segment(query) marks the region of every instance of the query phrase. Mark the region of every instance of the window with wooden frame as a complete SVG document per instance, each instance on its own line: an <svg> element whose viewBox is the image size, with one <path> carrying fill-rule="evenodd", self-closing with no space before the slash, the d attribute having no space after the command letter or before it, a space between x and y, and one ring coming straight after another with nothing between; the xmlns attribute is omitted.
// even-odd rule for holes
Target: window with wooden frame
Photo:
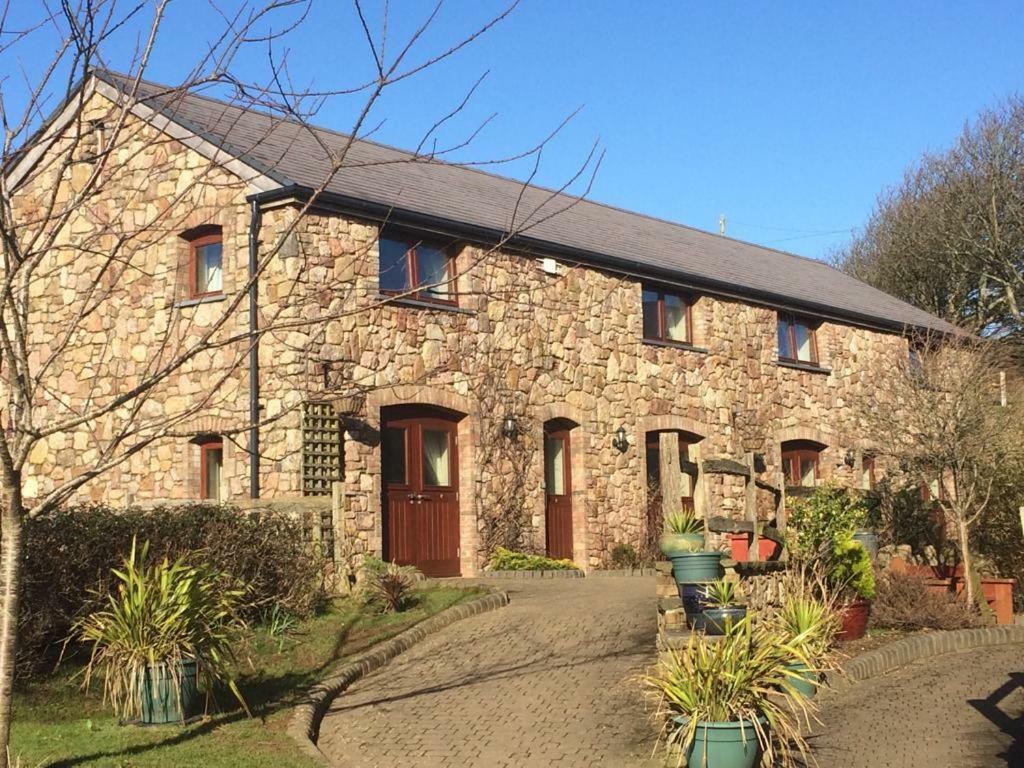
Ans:
<svg viewBox="0 0 1024 768"><path fill-rule="evenodd" d="M824 447L819 444L811 441L790 441L782 443L782 464L786 487L815 487L820 476L820 454Z"/></svg>
<svg viewBox="0 0 1024 768"><path fill-rule="evenodd" d="M813 365L817 365L819 361L816 334L817 324L807 319L784 313L778 313L778 356L781 361L807 363Z"/></svg>
<svg viewBox="0 0 1024 768"><path fill-rule="evenodd" d="M189 294L191 298L221 295L223 291L223 266L222 262L223 248L222 232L220 227L203 227L185 235L189 248Z"/></svg>
<svg viewBox="0 0 1024 768"><path fill-rule="evenodd" d="M645 286L642 291L643 338L647 340L687 345L692 343L691 327L692 323L692 300L683 295L658 288Z"/></svg>
<svg viewBox="0 0 1024 768"><path fill-rule="evenodd" d="M197 444L199 451L199 498L205 500L218 501L222 500L223 458L223 440L218 436L211 436L200 439Z"/></svg>
<svg viewBox="0 0 1024 768"><path fill-rule="evenodd" d="M455 267L450 247L414 237L397 236L391 233L381 235L378 242L379 254L379 288L382 294L400 294L417 300L454 305L456 301L456 293L454 289Z"/></svg>
<svg viewBox="0 0 1024 768"><path fill-rule="evenodd" d="M876 461L874 456L870 454L864 454L861 458L861 488L867 490L874 490L876 485Z"/></svg>

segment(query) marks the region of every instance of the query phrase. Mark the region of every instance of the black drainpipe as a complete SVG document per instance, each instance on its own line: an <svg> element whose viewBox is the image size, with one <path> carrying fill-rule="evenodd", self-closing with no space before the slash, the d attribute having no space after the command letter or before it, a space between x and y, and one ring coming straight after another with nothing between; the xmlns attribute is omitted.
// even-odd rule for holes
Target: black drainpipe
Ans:
<svg viewBox="0 0 1024 768"><path fill-rule="evenodd" d="M258 289L255 277L258 269L258 240L261 223L260 201L254 199L250 201L251 213L249 232L248 274L250 282L249 293L249 415L250 423L248 448L250 459L250 499L260 498L260 414L259 393L258 304Z"/></svg>

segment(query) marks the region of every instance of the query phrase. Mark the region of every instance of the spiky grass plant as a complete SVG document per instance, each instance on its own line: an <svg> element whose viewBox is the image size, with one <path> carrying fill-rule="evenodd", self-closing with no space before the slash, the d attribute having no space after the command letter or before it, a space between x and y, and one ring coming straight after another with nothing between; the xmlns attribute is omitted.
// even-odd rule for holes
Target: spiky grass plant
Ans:
<svg viewBox="0 0 1024 768"><path fill-rule="evenodd" d="M695 516L693 512L686 510L668 513L664 518L664 527L665 531L675 534L698 534L703 533L704 529L703 521Z"/></svg>
<svg viewBox="0 0 1024 768"><path fill-rule="evenodd" d="M124 719L141 717L145 668L165 664L175 690L180 691L182 662L195 661L199 679L204 683L208 701L216 683L226 684L248 714L248 708L231 674L234 652L245 623L240 617L245 591L223 574L206 567L189 565L183 559L147 564L148 541L139 547L133 539L130 555L124 561L122 570L112 569L117 589L106 597L106 606L78 620L74 625L72 638L91 645L90 658L84 672L84 685L87 689L97 672L103 673L104 701L109 701L116 715Z"/></svg>
<svg viewBox="0 0 1024 768"><path fill-rule="evenodd" d="M692 634L686 648L667 651L652 673L640 679L657 699L659 716L664 722L664 737L668 746L679 745L680 765L694 744L701 722L740 722L744 738L756 739L765 755L766 764L790 767L807 763L809 759L801 728L801 714L808 719L814 706L790 685L791 675L786 665L795 658L804 659L803 652L789 643L768 625L754 622L748 617L732 625L722 638L710 642L698 633Z"/></svg>
<svg viewBox="0 0 1024 768"><path fill-rule="evenodd" d="M416 568L409 566L404 566L389 562L375 564L364 571L364 582L365 594L369 600L379 602L386 611L396 612L406 607L412 598L412 593L416 583L422 576Z"/></svg>
<svg viewBox="0 0 1024 768"><path fill-rule="evenodd" d="M722 578L714 581L707 585L704 591L707 600L711 607L724 608L732 607L740 605L740 596L741 596L739 583Z"/></svg>

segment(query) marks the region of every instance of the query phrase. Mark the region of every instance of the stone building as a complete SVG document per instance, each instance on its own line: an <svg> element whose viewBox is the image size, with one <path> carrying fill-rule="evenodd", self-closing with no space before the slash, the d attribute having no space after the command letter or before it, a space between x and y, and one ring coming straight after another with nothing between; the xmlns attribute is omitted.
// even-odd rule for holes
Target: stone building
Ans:
<svg viewBox="0 0 1024 768"><path fill-rule="evenodd" d="M682 500L706 515L742 517L746 504L743 478L702 472L710 459L756 462L765 485L805 487L829 480L855 485L871 482L873 438L859 427L854 405L872 397L877 373L910 354L915 333L952 330L945 323L821 263L363 141L353 142L339 168L332 166L348 137L194 94L146 84L130 103L129 130L118 146L101 149L120 158L96 199L76 213L49 279L37 285L40 326L74 324L72 295L92 278L78 241L93 237L113 218L131 223L142 246L80 330L51 386L70 403L123 391L170 347L213 331L226 340L186 363L147 399L146 409L170 415L203 405L186 423L82 488L78 496L123 504L199 498L280 501L326 498L340 482L345 532L358 547L442 575L473 574L494 545L504 542L599 568L619 542L640 548L656 521L664 454L680 451ZM51 435L33 452L28 494L43 494L103 455L103 424ZM130 89L120 77L101 72L84 84L84 118L99 127ZM73 188L84 163L66 170L24 175L23 215L40 210L40 189ZM259 354L250 356L248 274L266 258L254 291ZM777 515L776 499L762 489L755 502L762 520Z"/></svg>

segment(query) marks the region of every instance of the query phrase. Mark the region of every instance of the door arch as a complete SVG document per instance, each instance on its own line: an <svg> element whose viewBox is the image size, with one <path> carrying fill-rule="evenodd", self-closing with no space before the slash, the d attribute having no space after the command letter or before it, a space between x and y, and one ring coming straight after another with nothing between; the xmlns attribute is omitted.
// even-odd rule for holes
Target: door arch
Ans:
<svg viewBox="0 0 1024 768"><path fill-rule="evenodd" d="M543 457L545 497L545 540L547 556L557 559L574 559L572 448L571 431L578 425L567 418L551 419L544 424Z"/></svg>
<svg viewBox="0 0 1024 768"><path fill-rule="evenodd" d="M382 511L384 559L401 564L414 566L429 576L460 576L460 529L457 425L464 415L443 408L419 405L403 405L383 408L381 422Z"/></svg>

